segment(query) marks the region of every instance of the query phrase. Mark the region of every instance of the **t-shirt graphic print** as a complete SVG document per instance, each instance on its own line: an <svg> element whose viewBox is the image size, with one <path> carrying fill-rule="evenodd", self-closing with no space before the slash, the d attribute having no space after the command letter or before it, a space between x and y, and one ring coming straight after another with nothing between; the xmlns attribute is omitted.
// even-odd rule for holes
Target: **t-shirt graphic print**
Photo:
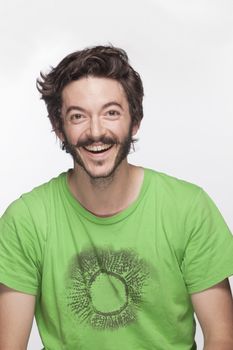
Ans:
<svg viewBox="0 0 233 350"><path fill-rule="evenodd" d="M81 322L99 330L114 330L128 325L136 320L138 310L142 301L143 291L149 275L149 269L147 264L136 253L131 250L125 250L115 251L108 249L97 249L87 250L74 257L69 268L67 295L68 307L77 321Z"/></svg>

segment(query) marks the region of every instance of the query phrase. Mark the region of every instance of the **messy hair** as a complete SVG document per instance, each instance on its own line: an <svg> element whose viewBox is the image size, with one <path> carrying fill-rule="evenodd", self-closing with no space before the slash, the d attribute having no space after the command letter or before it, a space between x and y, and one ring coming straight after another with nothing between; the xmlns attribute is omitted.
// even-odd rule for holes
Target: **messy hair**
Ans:
<svg viewBox="0 0 233 350"><path fill-rule="evenodd" d="M68 55L55 67L47 74L40 73L40 78L37 79L37 88L41 94L41 98L45 101L50 121L54 130L62 131L61 106L62 108L62 92L65 86L71 82L86 76L103 77L117 80L122 86L126 95L129 105L129 110L133 126L139 124L143 116L143 109L142 105L143 95L143 87L141 79L138 73L130 66L126 52L122 49L111 46L94 46L96 47L89 48L79 51L74 52Z"/></svg>

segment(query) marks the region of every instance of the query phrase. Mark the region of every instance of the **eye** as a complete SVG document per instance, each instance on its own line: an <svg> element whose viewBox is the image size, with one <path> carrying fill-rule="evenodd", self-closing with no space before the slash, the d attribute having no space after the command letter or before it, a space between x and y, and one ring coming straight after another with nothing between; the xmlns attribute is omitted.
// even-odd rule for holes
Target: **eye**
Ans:
<svg viewBox="0 0 233 350"><path fill-rule="evenodd" d="M83 118L84 120L84 115L77 113L75 114L73 114L68 117L68 119L71 123L75 124L79 123Z"/></svg>
<svg viewBox="0 0 233 350"><path fill-rule="evenodd" d="M106 115L110 117L118 117L120 114L120 112L116 110L110 110L106 112Z"/></svg>

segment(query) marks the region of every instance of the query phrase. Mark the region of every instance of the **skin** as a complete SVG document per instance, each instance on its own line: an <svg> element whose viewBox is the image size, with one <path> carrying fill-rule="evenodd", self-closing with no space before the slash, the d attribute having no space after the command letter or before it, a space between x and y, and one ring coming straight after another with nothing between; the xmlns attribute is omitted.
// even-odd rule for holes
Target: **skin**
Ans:
<svg viewBox="0 0 233 350"><path fill-rule="evenodd" d="M233 350L233 305L232 296L228 280L226 279L213 287L198 293L194 293L191 297L194 309L203 332L204 338L204 350Z"/></svg>
<svg viewBox="0 0 233 350"><path fill-rule="evenodd" d="M0 283L0 350L26 350L34 316L35 302L35 298L34 296L18 292L5 286Z"/></svg>
<svg viewBox="0 0 233 350"><path fill-rule="evenodd" d="M109 138L117 141L110 150L101 154L92 154L83 147L76 147L76 151L77 155L81 160L84 166L80 167L75 161L73 170L70 174L69 183L71 191L77 200L88 210L98 216L109 216L117 213L124 209L137 198L143 179L143 169L129 164L125 157L112 175L112 170L114 169L118 156L121 151L121 144L128 136L131 129L131 136L134 136L138 130L139 125L134 125L133 128L127 100L121 84L114 80L105 78L86 77L68 84L64 89L62 95L63 107L62 105L63 132L58 133L59 138L63 141L66 139L70 144L75 145L88 139L93 140L93 145L102 145L101 138Z"/></svg>
<svg viewBox="0 0 233 350"><path fill-rule="evenodd" d="M113 215L125 209L137 198L143 181L143 169L129 164L127 158L123 159L112 174L123 142L131 130L133 137L136 133L140 125L135 125L131 129L131 118L129 112L128 103L121 85L115 81L110 79L87 77L71 83L64 88L62 96L63 106L62 105L63 132L57 133L62 141L66 140L71 144L75 145L80 141L91 138L95 145L102 145L101 138L107 137L118 141L108 152L98 155L94 155L82 148L75 148L77 155L82 162L82 166L75 162L74 167L69 176L69 183L70 189L74 196L88 210L98 216L108 216ZM205 342L204 350L233 350L233 306L231 293L228 280L224 280L211 288L191 296L194 309L203 331ZM26 350L34 314L35 302L35 296L17 292L0 284L0 350ZM73 118L79 122L72 122Z"/></svg>

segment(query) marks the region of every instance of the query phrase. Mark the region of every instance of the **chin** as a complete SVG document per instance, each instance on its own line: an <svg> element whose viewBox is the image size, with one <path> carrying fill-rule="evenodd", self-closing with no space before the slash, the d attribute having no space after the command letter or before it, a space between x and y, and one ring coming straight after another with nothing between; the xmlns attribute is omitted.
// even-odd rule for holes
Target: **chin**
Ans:
<svg viewBox="0 0 233 350"><path fill-rule="evenodd" d="M120 164L112 164L112 166L111 167L109 163L108 166L104 166L88 167L83 164L79 164L84 172L93 180L113 178L114 175L119 169Z"/></svg>
<svg viewBox="0 0 233 350"><path fill-rule="evenodd" d="M77 166L93 180L104 179L112 179L116 172L118 172L121 167L125 161L126 160L126 156L118 153L113 160L101 160L93 162L88 162L90 161L85 162L81 157L75 156L74 160Z"/></svg>
<svg viewBox="0 0 233 350"><path fill-rule="evenodd" d="M88 176L93 180L101 179L105 179L109 178L113 176L116 170L116 169L105 170L104 172L104 170L100 171L91 171L85 168L84 169L85 171Z"/></svg>

